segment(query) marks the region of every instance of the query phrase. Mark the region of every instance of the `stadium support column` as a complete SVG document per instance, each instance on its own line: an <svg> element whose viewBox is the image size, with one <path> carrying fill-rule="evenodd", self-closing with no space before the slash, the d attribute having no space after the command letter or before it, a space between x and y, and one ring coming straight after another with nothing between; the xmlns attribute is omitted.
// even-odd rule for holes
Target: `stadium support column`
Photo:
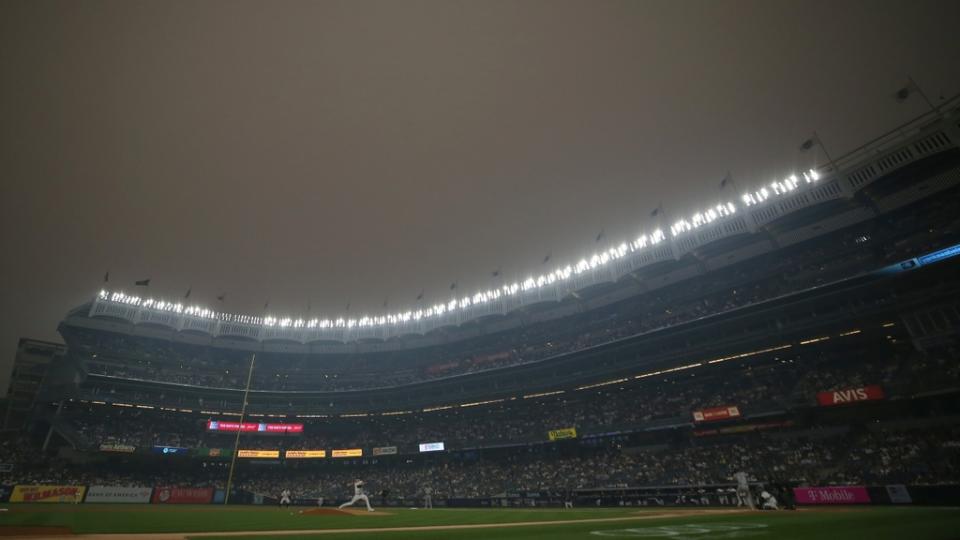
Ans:
<svg viewBox="0 0 960 540"><path fill-rule="evenodd" d="M240 419L240 425L238 428L233 449L224 499L224 505L228 504L232 487L232 483L237 456L240 436L242 432L242 428L245 418L246 409L248 404L248 399L254 366L256 357L256 353L252 353L245 390L244 391Z"/></svg>
<svg viewBox="0 0 960 540"><path fill-rule="evenodd" d="M53 434L55 428L54 427L55 423L58 421L64 406L64 401L62 398L59 403L56 411L53 416L50 420L50 424L41 449L41 453L45 454L47 450ZM9 402L8 405L9 408Z"/></svg>

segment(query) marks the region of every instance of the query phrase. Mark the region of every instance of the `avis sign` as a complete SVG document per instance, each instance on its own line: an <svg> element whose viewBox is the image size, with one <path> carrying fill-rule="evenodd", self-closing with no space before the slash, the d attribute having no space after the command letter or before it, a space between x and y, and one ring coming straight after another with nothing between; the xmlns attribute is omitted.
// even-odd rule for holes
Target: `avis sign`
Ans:
<svg viewBox="0 0 960 540"><path fill-rule="evenodd" d="M819 406L833 406L865 401L880 400L884 398L884 394L882 388L877 385L870 385L866 386L833 391L820 392L816 395Z"/></svg>

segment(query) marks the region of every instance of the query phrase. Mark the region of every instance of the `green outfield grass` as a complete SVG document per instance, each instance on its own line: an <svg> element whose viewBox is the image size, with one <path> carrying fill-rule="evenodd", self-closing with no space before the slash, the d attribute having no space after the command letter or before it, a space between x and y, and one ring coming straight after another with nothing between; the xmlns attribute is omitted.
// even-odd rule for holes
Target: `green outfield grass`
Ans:
<svg viewBox="0 0 960 540"><path fill-rule="evenodd" d="M507 509L437 509L432 511L390 508L377 512L388 515L300 515L298 509L291 510L269 507L163 506L141 505L19 505L3 505L8 511L0 513L0 536L4 527L44 526L67 527L77 534L100 533L186 533L189 538L236 540L235 536L191 536L190 533L248 531L313 531L341 529L382 529L362 532L282 535L283 539L352 539L387 538L391 540L424 539L510 540L531 539L556 540L619 538L730 539L747 538L786 540L813 538L861 539L866 540L905 539L911 540L960 539L960 510L953 508L868 507L757 513L704 515L696 512L674 517L653 517L658 513L675 511L671 509L577 509L573 510ZM431 527L486 524L508 524L504 527L392 531L381 530L386 528ZM251 540L279 537L266 533L242 538ZM526 525L522 523L574 521L575 522Z"/></svg>

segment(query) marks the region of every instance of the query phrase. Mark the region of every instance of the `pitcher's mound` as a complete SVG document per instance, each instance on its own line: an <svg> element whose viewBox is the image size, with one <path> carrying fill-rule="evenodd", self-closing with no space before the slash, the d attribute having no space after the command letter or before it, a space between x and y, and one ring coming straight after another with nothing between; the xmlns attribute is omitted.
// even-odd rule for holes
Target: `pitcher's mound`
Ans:
<svg viewBox="0 0 960 540"><path fill-rule="evenodd" d="M392 513L380 511L369 512L365 510L355 509L349 509L321 508L313 508L315 509L306 510L301 513L304 515L319 515L342 516L346 515L365 516L381 516L392 515Z"/></svg>

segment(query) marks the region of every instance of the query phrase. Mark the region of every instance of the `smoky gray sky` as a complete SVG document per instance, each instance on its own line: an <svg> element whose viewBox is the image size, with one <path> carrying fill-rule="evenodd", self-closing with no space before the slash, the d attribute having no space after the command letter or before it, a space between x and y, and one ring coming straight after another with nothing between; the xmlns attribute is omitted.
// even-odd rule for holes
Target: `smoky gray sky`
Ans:
<svg viewBox="0 0 960 540"><path fill-rule="evenodd" d="M741 190L825 160L797 148L816 129L830 152L838 155L925 110L921 99L898 104L891 97L910 74L934 100L960 92L960 41L956 37L960 1L569 1L55 2L10 0L0 4L0 254L0 392L4 392L18 337L58 340L56 325L65 312L91 298L109 269L110 287L132 291L135 279L152 278L149 294L175 300L192 286L192 300L216 308L216 295L226 292L226 310L258 314L267 299L274 314L304 314L309 299L315 314L378 311L387 297L393 310L411 306L422 288L428 302L448 299L452 280L464 293L488 287L497 267L509 281L539 271L547 251L558 265L592 252L597 231L606 230L605 243L620 242L654 226L648 213L661 202L670 217L737 195L717 188L728 169Z"/></svg>

